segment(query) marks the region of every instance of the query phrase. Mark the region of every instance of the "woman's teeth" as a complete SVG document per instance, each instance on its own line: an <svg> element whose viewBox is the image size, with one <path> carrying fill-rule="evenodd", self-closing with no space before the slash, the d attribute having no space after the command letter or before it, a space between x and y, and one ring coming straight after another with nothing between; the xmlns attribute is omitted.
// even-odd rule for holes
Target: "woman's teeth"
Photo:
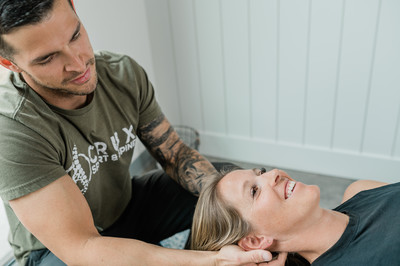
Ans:
<svg viewBox="0 0 400 266"><path fill-rule="evenodd" d="M295 181L289 181L286 188L286 199L287 199L292 195L294 187L295 187L296 183Z"/></svg>

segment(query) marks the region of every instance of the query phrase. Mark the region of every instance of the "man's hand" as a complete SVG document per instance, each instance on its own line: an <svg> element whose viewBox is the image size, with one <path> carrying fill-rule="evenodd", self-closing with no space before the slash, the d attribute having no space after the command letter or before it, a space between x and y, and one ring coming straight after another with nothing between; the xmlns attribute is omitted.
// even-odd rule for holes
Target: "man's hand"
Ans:
<svg viewBox="0 0 400 266"><path fill-rule="evenodd" d="M218 252L216 265L225 266L231 265L240 266L258 265L279 266L284 266L287 257L287 253L280 253L277 259L271 261L273 255L269 251L263 250L259 250L245 251L236 245L229 245L224 247Z"/></svg>

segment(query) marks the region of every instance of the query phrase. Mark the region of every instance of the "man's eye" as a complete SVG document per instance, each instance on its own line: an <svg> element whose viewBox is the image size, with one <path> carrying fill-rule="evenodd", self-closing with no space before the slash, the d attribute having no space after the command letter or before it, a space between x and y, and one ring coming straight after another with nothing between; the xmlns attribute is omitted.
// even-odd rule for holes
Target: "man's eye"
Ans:
<svg viewBox="0 0 400 266"><path fill-rule="evenodd" d="M266 169L262 167L263 168L260 168L259 176L260 175L261 175L265 173L266 173Z"/></svg>
<svg viewBox="0 0 400 266"><path fill-rule="evenodd" d="M51 62L54 57L55 56L50 56L48 57L44 60L38 63L40 65L45 65Z"/></svg>
<svg viewBox="0 0 400 266"><path fill-rule="evenodd" d="M258 190L258 187L257 186L253 186L251 189L251 195L253 199L256 194Z"/></svg>

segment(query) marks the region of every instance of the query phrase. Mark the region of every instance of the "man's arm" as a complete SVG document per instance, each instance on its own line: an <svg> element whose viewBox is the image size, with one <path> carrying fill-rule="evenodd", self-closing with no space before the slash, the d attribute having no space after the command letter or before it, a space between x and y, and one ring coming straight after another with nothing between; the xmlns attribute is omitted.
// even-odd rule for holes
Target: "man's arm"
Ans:
<svg viewBox="0 0 400 266"><path fill-rule="evenodd" d="M342 199L342 203L346 201L351 198L358 193L364 190L367 190L383 186L388 185L388 183L386 183L378 181L366 180L358 180L349 185L345 191Z"/></svg>
<svg viewBox="0 0 400 266"><path fill-rule="evenodd" d="M185 188L193 193L193 194L198 195L201 189L202 178L208 176L216 171L209 161L208 161L196 151L184 144L168 121L164 115L161 115L151 122L143 126L138 129L138 135L143 143L162 166L166 172L171 177Z"/></svg>
<svg viewBox="0 0 400 266"><path fill-rule="evenodd" d="M69 175L65 175L43 188L20 198L10 201L10 205L24 226L60 259L69 265L173 265L243 265L247 263L264 261L263 256L269 260L272 256L265 251L245 252L237 250L226 252L206 252L168 249L131 239L104 237L99 234L95 227L90 209L85 199Z"/></svg>

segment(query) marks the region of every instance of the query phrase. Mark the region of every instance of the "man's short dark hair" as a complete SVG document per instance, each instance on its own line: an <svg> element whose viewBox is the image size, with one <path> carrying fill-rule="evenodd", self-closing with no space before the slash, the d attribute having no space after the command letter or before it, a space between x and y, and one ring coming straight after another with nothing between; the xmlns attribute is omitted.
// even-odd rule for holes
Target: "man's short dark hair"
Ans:
<svg viewBox="0 0 400 266"><path fill-rule="evenodd" d="M0 0L0 55L7 59L13 59L14 52L16 52L12 46L6 43L2 35L10 33L17 28L22 26L35 24L41 22L49 13L52 9L53 5L56 0ZM72 9L73 8L71 0L68 1Z"/></svg>

